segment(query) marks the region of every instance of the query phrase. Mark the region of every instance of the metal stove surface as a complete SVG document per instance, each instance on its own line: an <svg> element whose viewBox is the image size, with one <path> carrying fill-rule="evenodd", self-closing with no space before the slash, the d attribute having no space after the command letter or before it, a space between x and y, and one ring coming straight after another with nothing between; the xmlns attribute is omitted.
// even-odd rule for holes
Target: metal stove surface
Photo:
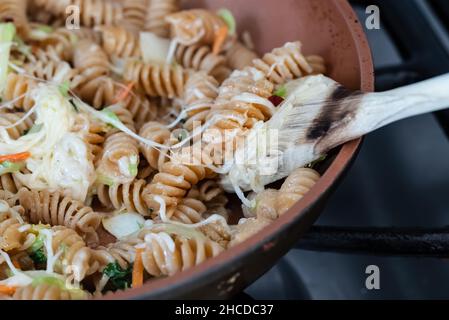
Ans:
<svg viewBox="0 0 449 320"><path fill-rule="evenodd" d="M366 137L361 152L346 178L328 204L317 225L336 226L375 227L440 227L449 225L449 146L447 138L433 115L425 115L403 121L385 128ZM406 257L379 257L361 254L357 255L308 251L293 249L274 268L246 290L247 294L256 299L438 299L449 298L449 261L445 259ZM397 65L402 62L403 53L398 51L385 25L379 30L366 30L373 52L376 69ZM407 0L418 6L422 14L431 19L429 23L442 42L449 43L444 26L435 18L441 7L431 7L427 0ZM377 265L380 270L380 290L368 290L365 286L366 277L365 270L368 265ZM354 4L362 22L366 19L365 9L367 4ZM385 9L380 5L381 18ZM444 4L444 0L431 2Z"/></svg>

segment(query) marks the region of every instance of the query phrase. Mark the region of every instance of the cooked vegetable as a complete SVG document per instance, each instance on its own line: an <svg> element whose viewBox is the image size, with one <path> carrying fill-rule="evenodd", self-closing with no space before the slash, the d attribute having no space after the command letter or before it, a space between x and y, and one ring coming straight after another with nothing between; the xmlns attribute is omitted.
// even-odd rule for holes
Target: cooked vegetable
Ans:
<svg viewBox="0 0 449 320"><path fill-rule="evenodd" d="M132 275L132 288L137 288L142 286L143 284L143 266L142 257L143 249L141 248L137 248L136 250L136 254Z"/></svg>
<svg viewBox="0 0 449 320"><path fill-rule="evenodd" d="M118 239L128 236L140 230L142 226L145 222L144 218L139 214L135 213L121 213L111 217L104 218L102 222L105 229L114 236Z"/></svg>
<svg viewBox="0 0 449 320"><path fill-rule="evenodd" d="M9 173L13 173L18 172L24 167L24 163L22 162L17 163L15 162L6 161L1 163L0 164L0 175L6 174Z"/></svg>
<svg viewBox="0 0 449 320"><path fill-rule="evenodd" d="M220 9L217 13L224 21L227 25L229 32L230 35L234 35L236 32L236 21L231 11L227 9Z"/></svg>
<svg viewBox="0 0 449 320"><path fill-rule="evenodd" d="M212 50L215 55L219 54L221 50L228 35L228 28L227 26L223 26L217 31L213 45L213 50Z"/></svg>
<svg viewBox="0 0 449 320"><path fill-rule="evenodd" d="M13 295L15 292L17 288L15 287L10 286L0 285L0 294L11 295Z"/></svg>
<svg viewBox="0 0 449 320"><path fill-rule="evenodd" d="M0 156L0 163L7 162L18 162L23 161L27 159L31 156L30 152L21 152L23 153L12 154Z"/></svg>
<svg viewBox="0 0 449 320"><path fill-rule="evenodd" d="M121 268L119 264L117 262L111 263L107 265L105 269L103 270L103 274L109 277L109 281L112 286L114 290L122 289L126 289L131 287L132 275L132 266L125 270Z"/></svg>
<svg viewBox="0 0 449 320"><path fill-rule="evenodd" d="M2 23L0 26L0 94L2 94L4 89L5 89L8 70L8 67L10 55L10 50L15 33L16 29L13 23Z"/></svg>

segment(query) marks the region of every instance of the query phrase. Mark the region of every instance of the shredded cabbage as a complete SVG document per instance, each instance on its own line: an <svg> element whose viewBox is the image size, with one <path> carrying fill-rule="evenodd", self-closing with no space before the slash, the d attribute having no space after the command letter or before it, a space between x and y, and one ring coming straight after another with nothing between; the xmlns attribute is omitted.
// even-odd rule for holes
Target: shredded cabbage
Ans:
<svg viewBox="0 0 449 320"><path fill-rule="evenodd" d="M30 152L31 156L24 162L31 173L17 173L17 178L27 187L40 190L46 189L52 191L63 189L65 194L77 200L85 201L89 188L95 182L95 171L88 147L84 139L84 132L71 132L75 124L77 114L68 101L61 93L56 86L42 85L31 92L35 105L32 110L36 115L35 127L27 134L17 139L11 139L5 127L0 129L0 154L10 154L22 152ZM26 116L21 119L24 120Z"/></svg>
<svg viewBox="0 0 449 320"><path fill-rule="evenodd" d="M146 63L154 63L163 65L166 61L168 54L169 54L170 40L163 38L159 37L155 34L150 32L140 32L140 47L142 54L143 61Z"/></svg>
<svg viewBox="0 0 449 320"><path fill-rule="evenodd" d="M16 31L15 27L13 23L1 23L0 26L0 94L2 94L5 88L6 84L10 54L10 50L14 36Z"/></svg>
<svg viewBox="0 0 449 320"><path fill-rule="evenodd" d="M103 218L102 222L105 229L114 236L118 239L124 238L138 231L143 227L145 223L145 219L140 215L136 213L121 213L111 217L107 217Z"/></svg>

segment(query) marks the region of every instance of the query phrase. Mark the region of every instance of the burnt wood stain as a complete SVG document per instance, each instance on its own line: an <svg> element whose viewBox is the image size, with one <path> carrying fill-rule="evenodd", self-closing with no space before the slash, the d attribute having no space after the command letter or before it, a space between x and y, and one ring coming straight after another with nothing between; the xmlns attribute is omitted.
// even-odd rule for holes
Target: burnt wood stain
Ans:
<svg viewBox="0 0 449 320"><path fill-rule="evenodd" d="M306 135L308 141L312 141L325 137L330 130L333 124L339 123L342 120L349 114L353 113L357 109L357 105L351 103L347 103L346 99L351 97L352 98L357 97L363 93L359 91L352 91L342 86L338 86L323 105L320 113L314 120Z"/></svg>

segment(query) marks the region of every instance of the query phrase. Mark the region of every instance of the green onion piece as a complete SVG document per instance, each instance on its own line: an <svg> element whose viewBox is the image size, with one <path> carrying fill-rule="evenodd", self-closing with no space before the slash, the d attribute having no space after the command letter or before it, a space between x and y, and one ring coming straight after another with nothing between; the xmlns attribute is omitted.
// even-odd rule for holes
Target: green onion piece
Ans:
<svg viewBox="0 0 449 320"><path fill-rule="evenodd" d="M22 162L13 162L5 161L0 164L0 175L6 174L9 173L19 172L24 166L24 163Z"/></svg>
<svg viewBox="0 0 449 320"><path fill-rule="evenodd" d="M114 185L114 183L113 179L102 174L98 174L97 177L97 183L104 185L106 185L110 187Z"/></svg>
<svg viewBox="0 0 449 320"><path fill-rule="evenodd" d="M107 123L111 125L115 126L114 125L114 123L118 123L122 122L120 120L114 112L108 108L104 108L106 109L101 110L101 114L102 113L111 121Z"/></svg>
<svg viewBox="0 0 449 320"><path fill-rule="evenodd" d="M78 41L78 37L73 33L70 33L69 37L71 44L75 45Z"/></svg>
<svg viewBox="0 0 449 320"><path fill-rule="evenodd" d="M138 167L137 163L131 163L128 168L130 175L134 177L137 176L138 172Z"/></svg>
<svg viewBox="0 0 449 320"><path fill-rule="evenodd" d="M5 88L8 70L8 66L10 57L10 50L13 39L16 31L15 27L13 23L1 23L0 26L0 94L2 94Z"/></svg>
<svg viewBox="0 0 449 320"><path fill-rule="evenodd" d="M65 97L69 97L70 83L69 81L64 81L63 83L58 86L58 88L61 94Z"/></svg>
<svg viewBox="0 0 449 320"><path fill-rule="evenodd" d="M280 97L285 98L287 94L287 90L285 86L282 86L278 88L274 93L275 96L279 96Z"/></svg>
<svg viewBox="0 0 449 320"><path fill-rule="evenodd" d="M51 33L55 30L50 26L46 25L39 25L37 28L37 30L47 33Z"/></svg>
<svg viewBox="0 0 449 320"><path fill-rule="evenodd" d="M234 35L236 32L236 21L231 11L227 9L220 9L217 13L224 21L228 27L228 31L230 35Z"/></svg>

